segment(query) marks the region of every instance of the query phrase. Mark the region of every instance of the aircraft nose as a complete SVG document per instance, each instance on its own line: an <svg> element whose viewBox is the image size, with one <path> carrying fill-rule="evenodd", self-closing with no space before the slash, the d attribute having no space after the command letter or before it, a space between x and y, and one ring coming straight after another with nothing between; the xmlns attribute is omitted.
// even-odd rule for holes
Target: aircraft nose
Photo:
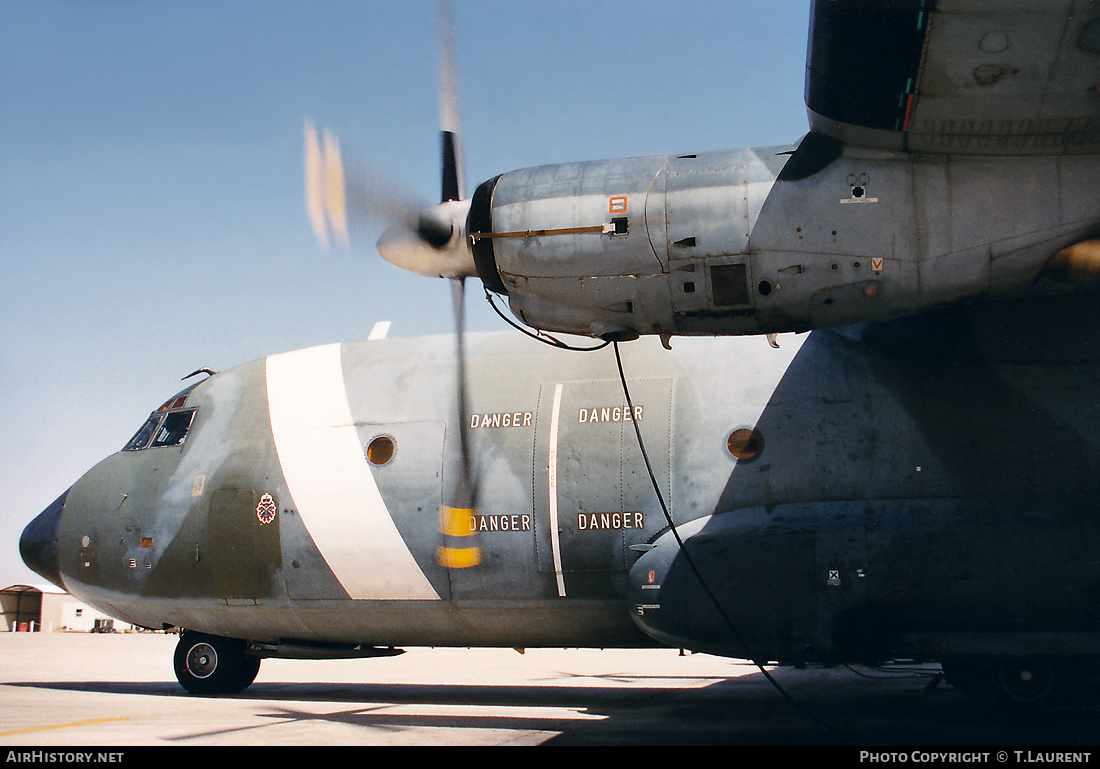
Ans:
<svg viewBox="0 0 1100 769"><path fill-rule="evenodd" d="M57 537L62 512L69 490L66 491L28 524L22 533L19 544L21 557L27 566L35 572L64 590L60 570L60 561Z"/></svg>

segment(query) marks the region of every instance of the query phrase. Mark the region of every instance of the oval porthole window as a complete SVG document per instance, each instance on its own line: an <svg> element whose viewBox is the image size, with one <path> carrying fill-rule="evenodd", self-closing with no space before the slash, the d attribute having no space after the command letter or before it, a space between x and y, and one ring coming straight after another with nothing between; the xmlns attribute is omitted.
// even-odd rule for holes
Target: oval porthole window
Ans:
<svg viewBox="0 0 1100 769"><path fill-rule="evenodd" d="M395 449L394 441L389 436L378 436L371 441L367 447L366 454L368 461L375 465L383 465L389 462L393 456Z"/></svg>
<svg viewBox="0 0 1100 769"><path fill-rule="evenodd" d="M763 447L763 439L758 431L748 428L739 428L730 433L727 439L727 448L731 455L742 461L750 460L759 455Z"/></svg>

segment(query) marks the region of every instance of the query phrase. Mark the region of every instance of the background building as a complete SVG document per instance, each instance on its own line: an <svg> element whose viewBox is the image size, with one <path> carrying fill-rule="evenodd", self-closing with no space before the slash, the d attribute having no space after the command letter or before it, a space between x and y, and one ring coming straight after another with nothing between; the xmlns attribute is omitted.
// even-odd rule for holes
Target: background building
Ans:
<svg viewBox="0 0 1100 769"><path fill-rule="evenodd" d="M113 619L64 592L54 588L46 588L28 585L14 585L0 590L0 605L3 609L5 630L15 632L59 631L66 632L103 632L132 630L134 626Z"/></svg>

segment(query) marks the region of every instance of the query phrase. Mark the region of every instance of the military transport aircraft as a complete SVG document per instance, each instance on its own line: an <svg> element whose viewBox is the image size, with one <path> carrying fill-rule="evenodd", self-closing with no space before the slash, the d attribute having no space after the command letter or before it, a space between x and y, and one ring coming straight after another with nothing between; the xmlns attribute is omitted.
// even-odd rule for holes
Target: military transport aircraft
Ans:
<svg viewBox="0 0 1100 769"><path fill-rule="evenodd" d="M464 199L456 104L444 89L442 202L418 209L382 195L394 223L377 245L386 260L455 285L456 338L374 339L280 354L207 376L163 403L120 451L93 468L26 527L19 546L29 567L97 608L142 627L182 629L174 666L182 686L198 694L243 690L263 657L347 657L397 654L402 646L619 647L670 645L764 663L796 665L935 659L955 685L1033 701L1080 677L1100 658L1100 471L1100 309L1094 293L1100 226L1100 4L1078 0L990 4L966 0L817 0L812 13L806 87L810 132L795 146L583 163L504 172ZM344 240L348 217L380 213L378 190L343 163L335 136L306 134L307 208L322 238ZM461 323L463 286L475 276L533 332L465 337ZM763 334L813 330L777 343ZM590 337L568 345L546 331Z"/></svg>

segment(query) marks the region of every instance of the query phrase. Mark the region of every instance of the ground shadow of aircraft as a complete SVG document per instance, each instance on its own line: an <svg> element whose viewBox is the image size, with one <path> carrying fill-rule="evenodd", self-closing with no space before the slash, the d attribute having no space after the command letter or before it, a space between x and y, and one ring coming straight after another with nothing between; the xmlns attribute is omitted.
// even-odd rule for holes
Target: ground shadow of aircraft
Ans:
<svg viewBox="0 0 1100 769"><path fill-rule="evenodd" d="M449 739L460 745L464 730L500 730L521 733L542 732L541 745L650 745L705 744L750 745L970 746L986 744L1024 746L1093 744L1097 732L1093 707L992 708L943 684L936 686L926 668L917 676L898 670L885 672L838 670L776 671L783 685L814 710L810 718L776 696L770 683L759 672L693 687L653 685L642 688L570 684L567 680L526 685L404 684L257 681L246 693L234 695L240 710L254 714L245 726L229 724L220 729L181 731L171 739L184 742L241 733L261 737L266 730L294 724L334 723L369 731L454 729ZM14 685L60 691L138 696L184 697L174 682L59 682L22 682ZM402 707L416 704L421 712L409 713ZM569 715L554 715L555 707L572 711ZM326 703L322 713L309 705Z"/></svg>

